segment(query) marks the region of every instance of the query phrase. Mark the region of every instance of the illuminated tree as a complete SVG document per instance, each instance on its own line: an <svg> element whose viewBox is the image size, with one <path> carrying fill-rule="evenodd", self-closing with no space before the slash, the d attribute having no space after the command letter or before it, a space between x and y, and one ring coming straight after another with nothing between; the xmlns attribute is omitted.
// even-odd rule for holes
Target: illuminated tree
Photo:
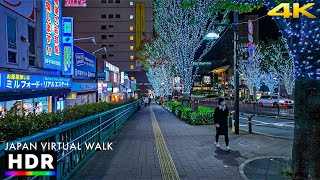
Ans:
<svg viewBox="0 0 320 180"><path fill-rule="evenodd" d="M221 27L217 27L213 24L222 23L227 23L227 11L222 13L223 17L221 21L217 20L220 12L218 0L154 0L154 28L156 32L166 43L170 47L167 52L177 70L178 75L181 79L183 85L182 94L189 94L198 68L196 68L196 71L193 75L193 61L201 61L202 57L211 49L215 41L213 40L206 43L206 47L203 51L199 58L195 60L195 54L204 42L204 37L210 32L215 31L219 33L225 28Z"/></svg>

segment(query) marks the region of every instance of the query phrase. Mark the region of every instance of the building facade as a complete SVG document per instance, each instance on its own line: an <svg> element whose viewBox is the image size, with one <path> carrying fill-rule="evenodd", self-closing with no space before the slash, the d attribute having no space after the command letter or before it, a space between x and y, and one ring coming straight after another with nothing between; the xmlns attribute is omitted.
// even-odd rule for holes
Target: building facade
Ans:
<svg viewBox="0 0 320 180"><path fill-rule="evenodd" d="M152 1L146 0L137 1L131 0L98 0L96 1L86 1L82 7L74 7L74 5L65 4L63 8L63 15L73 17L75 26L74 33L75 38L95 37L95 46L90 40L84 41L76 41L77 46L92 52L105 46L108 52L100 51L95 54L100 61L107 61L118 67L133 79L136 75L145 80L145 72L140 73L142 68L138 63L136 53L137 47L141 41L152 38L153 30Z"/></svg>
<svg viewBox="0 0 320 180"><path fill-rule="evenodd" d="M71 86L71 80L70 76L64 74L62 67L62 51L60 43L61 39L60 33L62 28L61 26L62 14L62 1L58 0L37 1L25 1L15 4L10 1L0 1L0 88L0 109L1 113L15 106L26 109L27 113L33 113L50 112L58 110L64 107L64 97L70 92Z"/></svg>

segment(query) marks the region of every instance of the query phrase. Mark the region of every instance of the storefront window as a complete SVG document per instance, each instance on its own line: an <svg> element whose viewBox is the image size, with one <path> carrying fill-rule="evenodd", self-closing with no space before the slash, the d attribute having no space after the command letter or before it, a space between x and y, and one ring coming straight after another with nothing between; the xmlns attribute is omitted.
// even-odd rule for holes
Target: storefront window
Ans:
<svg viewBox="0 0 320 180"><path fill-rule="evenodd" d="M25 109L26 113L26 114L33 113L34 108L33 110L34 104L33 99L27 99L23 100L23 108Z"/></svg>
<svg viewBox="0 0 320 180"><path fill-rule="evenodd" d="M41 97L39 98L34 98L34 103L35 113L38 114L44 112L48 112L48 102L47 97Z"/></svg>

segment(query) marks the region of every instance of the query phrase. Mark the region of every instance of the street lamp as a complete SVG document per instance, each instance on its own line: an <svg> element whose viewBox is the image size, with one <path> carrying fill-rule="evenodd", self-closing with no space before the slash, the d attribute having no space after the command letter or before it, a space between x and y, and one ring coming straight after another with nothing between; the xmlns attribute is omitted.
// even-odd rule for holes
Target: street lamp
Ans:
<svg viewBox="0 0 320 180"><path fill-rule="evenodd" d="M84 38L78 38L73 40L76 41L87 40L91 39L94 44L96 44L96 42L95 37L88 37Z"/></svg>
<svg viewBox="0 0 320 180"><path fill-rule="evenodd" d="M99 51L103 50L107 53L106 47L103 47L91 53L94 54Z"/></svg>

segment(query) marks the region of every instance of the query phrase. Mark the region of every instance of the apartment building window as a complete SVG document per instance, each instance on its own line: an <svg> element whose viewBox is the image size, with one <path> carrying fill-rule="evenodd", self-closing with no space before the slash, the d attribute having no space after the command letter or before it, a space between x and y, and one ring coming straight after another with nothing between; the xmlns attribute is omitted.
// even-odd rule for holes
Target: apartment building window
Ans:
<svg viewBox="0 0 320 180"><path fill-rule="evenodd" d="M102 39L106 39L106 35L102 35L101 37Z"/></svg>
<svg viewBox="0 0 320 180"><path fill-rule="evenodd" d="M35 56L36 58L35 53L35 29L32 27L28 27L28 33L29 49L29 65L31 66L35 66L35 59L36 61Z"/></svg>
<svg viewBox="0 0 320 180"><path fill-rule="evenodd" d="M130 60L134 60L134 56L132 55L130 55Z"/></svg>
<svg viewBox="0 0 320 180"><path fill-rule="evenodd" d="M101 3L106 3L106 0L101 0Z"/></svg>
<svg viewBox="0 0 320 180"><path fill-rule="evenodd" d="M113 3L113 0L108 0L108 3Z"/></svg>
<svg viewBox="0 0 320 180"><path fill-rule="evenodd" d="M107 55L106 54L102 54L102 59L106 59L107 57Z"/></svg>
<svg viewBox="0 0 320 180"><path fill-rule="evenodd" d="M106 30L106 25L102 25L101 28L102 30Z"/></svg>
<svg viewBox="0 0 320 180"><path fill-rule="evenodd" d="M114 35L109 35L109 37L114 37Z"/></svg>
<svg viewBox="0 0 320 180"><path fill-rule="evenodd" d="M120 14L116 14L116 18L120 18Z"/></svg>
<svg viewBox="0 0 320 180"><path fill-rule="evenodd" d="M134 65L130 65L130 69L133 70L134 69Z"/></svg>
<svg viewBox="0 0 320 180"><path fill-rule="evenodd" d="M110 44L109 47L114 47L114 45L112 44Z"/></svg>
<svg viewBox="0 0 320 180"><path fill-rule="evenodd" d="M113 18L113 14L109 14L108 16L109 18Z"/></svg>
<svg viewBox="0 0 320 180"><path fill-rule="evenodd" d="M130 18L131 20L134 19L134 15L130 15Z"/></svg>
<svg viewBox="0 0 320 180"><path fill-rule="evenodd" d="M103 48L107 46L105 45L104 43L101 47Z"/></svg>
<svg viewBox="0 0 320 180"><path fill-rule="evenodd" d="M130 46L130 50L133 51L134 50L134 46Z"/></svg>
<svg viewBox="0 0 320 180"><path fill-rule="evenodd" d="M116 0L116 3L120 3L120 0Z"/></svg>
<svg viewBox="0 0 320 180"><path fill-rule="evenodd" d="M130 2L130 6L133 6L134 4L131 0Z"/></svg>
<svg viewBox="0 0 320 180"><path fill-rule="evenodd" d="M113 28L114 26L113 25L109 25L109 28Z"/></svg>
<svg viewBox="0 0 320 180"><path fill-rule="evenodd" d="M106 18L106 14L102 14L101 17L101 18L105 19Z"/></svg>
<svg viewBox="0 0 320 180"><path fill-rule="evenodd" d="M130 36L130 40L133 41L134 40L134 36Z"/></svg>
<svg viewBox="0 0 320 180"><path fill-rule="evenodd" d="M8 62L13 63L17 63L17 28L16 19L13 18L9 16L7 16L7 28L8 52Z"/></svg>
<svg viewBox="0 0 320 180"><path fill-rule="evenodd" d="M130 31L133 31L134 30L134 26L130 26L129 30L130 28Z"/></svg>
<svg viewBox="0 0 320 180"><path fill-rule="evenodd" d="M115 55L113 54L109 54L109 57L113 57Z"/></svg>

